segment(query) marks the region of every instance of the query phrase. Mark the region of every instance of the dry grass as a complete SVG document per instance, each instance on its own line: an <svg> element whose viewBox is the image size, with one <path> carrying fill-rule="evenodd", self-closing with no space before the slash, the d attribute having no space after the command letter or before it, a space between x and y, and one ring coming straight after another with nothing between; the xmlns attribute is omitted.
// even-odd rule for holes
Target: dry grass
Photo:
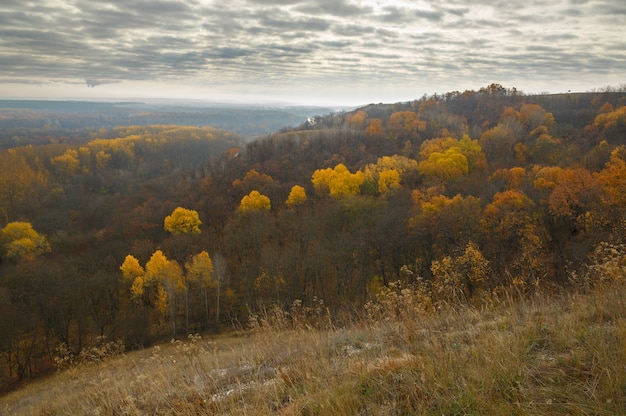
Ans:
<svg viewBox="0 0 626 416"><path fill-rule="evenodd" d="M474 308L457 308L435 314L414 313L401 319L366 320L347 329L294 329L263 327L249 332L209 339L197 337L133 353L99 364L91 364L68 369L52 377L0 398L0 415L210 415L430 415L502 414L533 415L626 415L626 286L614 283L579 294L535 298L489 307L481 311Z"/></svg>

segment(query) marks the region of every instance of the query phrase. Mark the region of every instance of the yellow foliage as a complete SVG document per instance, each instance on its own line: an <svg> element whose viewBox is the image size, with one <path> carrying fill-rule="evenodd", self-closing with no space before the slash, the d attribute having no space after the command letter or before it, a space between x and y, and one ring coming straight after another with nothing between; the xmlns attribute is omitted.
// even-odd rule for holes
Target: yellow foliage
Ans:
<svg viewBox="0 0 626 416"><path fill-rule="evenodd" d="M295 184L292 188L286 201L286 205L289 207L293 207L304 204L307 198L305 189L301 186Z"/></svg>
<svg viewBox="0 0 626 416"><path fill-rule="evenodd" d="M161 285L167 289L170 293L174 291L176 292L180 292L184 291L186 287L186 283L184 279L184 275L182 269L179 264L175 261L167 261L167 262L162 272L162 278Z"/></svg>
<svg viewBox="0 0 626 416"><path fill-rule="evenodd" d="M245 213L253 211L264 210L271 210L271 203L270 198L254 190L247 195L243 197L241 201L240 206L241 211Z"/></svg>
<svg viewBox="0 0 626 416"><path fill-rule="evenodd" d="M166 268L168 264L168 260L161 250L156 250L146 264L145 269L145 273L144 282L147 287L153 284L157 284L162 281L165 273Z"/></svg>
<svg viewBox="0 0 626 416"><path fill-rule="evenodd" d="M188 234L186 233L200 234L201 232L199 227L202 223L199 218L198 214L195 210L191 210L180 207L177 207L170 216L167 216L164 221L164 226L165 230L174 234Z"/></svg>
<svg viewBox="0 0 626 416"><path fill-rule="evenodd" d="M393 169L388 169L380 172L378 182L378 188L379 192L383 194L392 191L399 189L401 187L400 182L400 175L397 170Z"/></svg>
<svg viewBox="0 0 626 416"><path fill-rule="evenodd" d="M166 313L168 309L168 298L167 293L164 288L163 286L159 286L157 290L157 295L155 301L155 307L158 311L162 313Z"/></svg>
<svg viewBox="0 0 626 416"><path fill-rule="evenodd" d="M419 163L419 169L421 173L427 176L435 177L443 181L465 175L469 172L469 168L468 161L465 155L463 155L459 147L452 147L443 152L434 152L429 155L428 159Z"/></svg>
<svg viewBox="0 0 626 416"><path fill-rule="evenodd" d="M331 196L336 197L352 195L358 194L361 186L365 180L364 172L358 171L353 174L344 165L340 163L333 169L329 168L316 170L312 176L312 181L314 188L318 193L323 194L327 193Z"/></svg>
<svg viewBox="0 0 626 416"><path fill-rule="evenodd" d="M78 156L78 152L72 149L68 149L64 154L51 158L51 163L55 170L64 175L69 176L75 174L78 170L80 166L80 162Z"/></svg>
<svg viewBox="0 0 626 416"><path fill-rule="evenodd" d="M125 278L130 281L134 281L138 277L143 276L145 272L143 268L135 257L131 255L127 255L123 263L120 268L124 277Z"/></svg>
<svg viewBox="0 0 626 416"><path fill-rule="evenodd" d="M96 159L96 165L98 169L102 169L105 168L111 158L111 155L102 150L97 152L95 157Z"/></svg>
<svg viewBox="0 0 626 416"><path fill-rule="evenodd" d="M206 251L203 251L198 254L192 257L191 261L186 263L185 267L187 271L187 277L190 281L194 281L202 283L204 285L209 285L211 281L211 274L213 270L213 266L212 261L209 255Z"/></svg>
<svg viewBox="0 0 626 416"><path fill-rule="evenodd" d="M144 293L145 289L144 288L145 284L144 280L142 276L137 276L133 281L130 289L132 297L135 299L138 299L142 297Z"/></svg>
<svg viewBox="0 0 626 416"><path fill-rule="evenodd" d="M486 168L487 164L486 158L480 145L477 140L473 140L465 134L461 140L449 137L432 139L424 141L420 147L419 156L423 159L428 160L432 154L436 153L441 154L445 154L449 149L458 148L461 154L467 158L468 173Z"/></svg>
<svg viewBox="0 0 626 416"><path fill-rule="evenodd" d="M0 247L3 251L5 256L9 259L14 260L27 260L39 255L50 251L50 245L45 237L34 230L33 226L28 222L11 222L4 227L0 232Z"/></svg>
<svg viewBox="0 0 626 416"><path fill-rule="evenodd" d="M555 188L560 179L560 178L563 173L563 169L558 167L539 167L534 169L535 180L534 183L534 187L538 189L551 189Z"/></svg>
<svg viewBox="0 0 626 416"><path fill-rule="evenodd" d="M435 260L431 263L431 271L433 274L433 291L441 301L448 302L452 301L455 302L467 300L479 290L484 289L485 283L491 272L489 266L489 262L478 248L476 244L470 241L467 245L463 254L457 257L445 256L439 261Z"/></svg>
<svg viewBox="0 0 626 416"><path fill-rule="evenodd" d="M443 153L448 149L452 147L458 146L459 141L451 137L447 137L443 138L438 138L426 140L421 144L419 153L419 157L423 159L427 159L432 153L436 152Z"/></svg>

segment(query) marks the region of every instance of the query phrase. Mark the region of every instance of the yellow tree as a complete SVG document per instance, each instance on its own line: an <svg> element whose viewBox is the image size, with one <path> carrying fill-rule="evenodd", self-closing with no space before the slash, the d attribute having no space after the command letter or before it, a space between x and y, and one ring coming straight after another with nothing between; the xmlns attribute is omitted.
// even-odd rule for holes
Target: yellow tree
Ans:
<svg viewBox="0 0 626 416"><path fill-rule="evenodd" d="M436 178L443 182L468 174L469 170L469 166L467 158L461 151L460 147L452 147L442 152L431 152L427 159L419 163L419 171L426 176Z"/></svg>
<svg viewBox="0 0 626 416"><path fill-rule="evenodd" d="M12 261L25 260L30 260L39 255L50 251L50 246L45 236L38 233L29 222L11 222L4 227L0 232L0 248L4 257Z"/></svg>
<svg viewBox="0 0 626 416"><path fill-rule="evenodd" d="M305 203L307 198L305 188L299 185L294 185L292 188L286 201L286 205L291 208L301 205Z"/></svg>
<svg viewBox="0 0 626 416"><path fill-rule="evenodd" d="M419 156L423 159L428 159L431 154L436 153L443 153L452 148L458 148L461 154L466 157L468 166L468 174L475 171L485 169L487 165L486 158L480 145L477 140L472 140L468 135L464 135L460 140L450 137L437 138L424 141L420 147Z"/></svg>
<svg viewBox="0 0 626 416"><path fill-rule="evenodd" d="M265 195L261 194L258 191L254 190L247 195L243 197L240 203L240 210L245 213L262 210L267 210L268 212L271 208L271 202L269 198Z"/></svg>
<svg viewBox="0 0 626 416"><path fill-rule="evenodd" d="M193 210L177 207L172 213L172 214L166 217L164 221L164 226L165 230L175 235L180 234L189 234L187 233L197 234L201 234L200 226L202 223L197 212Z"/></svg>
<svg viewBox="0 0 626 416"><path fill-rule="evenodd" d="M73 175L77 172L80 167L80 161L78 157L78 151L69 148L66 152L61 155L52 158L51 161L53 168L63 175L69 177Z"/></svg>
<svg viewBox="0 0 626 416"><path fill-rule="evenodd" d="M418 162L413 159L403 156L395 155L393 156L384 156L378 159L377 163L368 165L363 169L365 188L373 193L377 192L382 194L391 191L401 188L402 177L413 172L418 172Z"/></svg>
<svg viewBox="0 0 626 416"><path fill-rule="evenodd" d="M131 297L137 302L141 302L146 308L146 314L150 305L163 314L169 313L173 335L176 336L176 295L184 291L186 287L182 270L176 261L169 261L161 250L157 250L151 256L144 269L133 255L127 255L120 268L123 276L130 285Z"/></svg>
<svg viewBox="0 0 626 416"><path fill-rule="evenodd" d="M358 194L365 179L363 172L358 171L353 174L348 170L346 166L340 163L333 169L329 168L325 169L319 169L314 172L312 176L312 182L315 190L320 194L328 194L334 197L338 197Z"/></svg>
<svg viewBox="0 0 626 416"><path fill-rule="evenodd" d="M378 186L378 190L381 194L385 194L389 192L397 190L401 187L400 182L400 176L399 172L395 169L387 169L379 172Z"/></svg>
<svg viewBox="0 0 626 416"><path fill-rule="evenodd" d="M191 260L185 264L186 274L188 283L191 284L198 285L202 292L204 297L204 306L206 323L209 323L208 289L213 286L213 282L211 276L213 269L213 264L209 254L205 251L203 251L198 254L193 256ZM187 321L188 319L188 288L187 286L186 295ZM219 301L219 292L218 294L218 303Z"/></svg>
<svg viewBox="0 0 626 416"><path fill-rule="evenodd" d="M139 263L138 259L131 255L127 255L125 259L120 268L125 279L132 283L135 279L144 275L145 271L143 267Z"/></svg>
<svg viewBox="0 0 626 416"><path fill-rule="evenodd" d="M177 297L176 295L184 291L186 287L182 270L177 262L168 260L161 250L156 250L146 264L144 277L143 279L144 287L151 287L156 289L157 294L155 302L156 309L163 313L169 312L169 316L172 328L173 336L176 336L176 317Z"/></svg>
<svg viewBox="0 0 626 416"><path fill-rule="evenodd" d="M144 299L145 291L145 283L144 279L145 271L136 258L131 255L127 255L120 268L125 279L130 286L131 298L137 302L141 299Z"/></svg>

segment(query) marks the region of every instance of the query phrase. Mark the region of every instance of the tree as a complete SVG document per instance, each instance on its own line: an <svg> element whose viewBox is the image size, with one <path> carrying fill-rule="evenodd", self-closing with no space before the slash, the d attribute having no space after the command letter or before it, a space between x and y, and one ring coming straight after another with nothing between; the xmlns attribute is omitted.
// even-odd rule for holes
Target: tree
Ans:
<svg viewBox="0 0 626 416"><path fill-rule="evenodd" d="M479 141L481 147L486 156L487 160L489 164L498 167L510 166L514 159L514 148L516 139L513 130L501 124L498 125L484 132Z"/></svg>
<svg viewBox="0 0 626 416"><path fill-rule="evenodd" d="M365 130L366 133L371 136L377 138L382 138L384 135L382 120L378 119L369 119L369 121L368 125Z"/></svg>
<svg viewBox="0 0 626 416"><path fill-rule="evenodd" d="M291 208L301 205L305 203L307 198L305 189L299 185L294 185L292 188L286 201L286 205Z"/></svg>
<svg viewBox="0 0 626 416"><path fill-rule="evenodd" d="M175 338L177 332L176 325L177 294L186 290L186 284L182 270L177 262L168 260L161 250L156 250L143 269L136 258L131 255L127 255L120 268L126 280L131 282L131 295L136 302L141 299L146 307L150 305L163 314L168 313L172 329L172 334Z"/></svg>
<svg viewBox="0 0 626 416"><path fill-rule="evenodd" d="M598 173L597 177L604 190L605 200L605 204L616 210L626 210L626 162L620 155L620 148L614 150L611 154L610 160L602 171Z"/></svg>
<svg viewBox="0 0 626 416"><path fill-rule="evenodd" d="M626 132L626 105L609 112L601 112L590 125L585 128L586 133L592 136L598 137L598 142L603 139L612 144L625 144Z"/></svg>
<svg viewBox="0 0 626 416"><path fill-rule="evenodd" d="M245 213L253 212L254 211L265 210L269 211L271 208L271 203L270 198L258 192L260 191L253 190L247 195L243 197L240 203L240 210Z"/></svg>
<svg viewBox="0 0 626 416"><path fill-rule="evenodd" d="M239 188L243 194L247 194L254 190L258 190L259 192L266 193L270 191L274 183L274 179L269 175L265 174L261 174L254 169L250 169L246 174L243 180L236 179L232 182L233 188Z"/></svg>
<svg viewBox="0 0 626 416"><path fill-rule="evenodd" d="M480 228L479 220L481 212L480 200L472 196L463 197L459 195L449 198L443 195L428 195L418 191L413 191L414 214L409 221L409 225L418 239L417 245L423 246L424 267L429 267L431 258L436 258L459 250L477 235Z"/></svg>
<svg viewBox="0 0 626 416"><path fill-rule="evenodd" d="M73 149L69 149L61 155L52 158L51 163L55 170L56 170L61 174L65 176L69 177L73 175L77 172L80 167L80 161L78 157L78 152Z"/></svg>
<svg viewBox="0 0 626 416"><path fill-rule="evenodd" d="M140 265L139 261L135 257L131 255L127 255L123 263L120 268L125 279L132 283L137 277L142 277L145 272L144 268Z"/></svg>
<svg viewBox="0 0 626 416"><path fill-rule="evenodd" d="M22 214L28 206L32 206L35 204L29 204L30 200L34 200L37 195L44 192L47 181L47 172L42 169L34 170L23 158L18 156L14 149L10 149L7 153L0 153L0 214L6 223L13 219L18 212Z"/></svg>
<svg viewBox="0 0 626 416"><path fill-rule="evenodd" d="M399 172L395 169L388 169L380 172L378 182L378 191L383 194L399 189L401 187L400 182L400 176Z"/></svg>
<svg viewBox="0 0 626 416"><path fill-rule="evenodd" d="M524 168L519 167L515 167L510 169L498 169L487 179L491 182L502 182L504 190L516 190L521 191L525 181L526 176L526 172Z"/></svg>
<svg viewBox="0 0 626 416"><path fill-rule="evenodd" d="M557 217L568 219L574 228L573 229L586 231L588 226L593 225L588 223L588 214L598 209L602 189L596 179L590 172L583 168L570 168L562 171L558 178L558 182L550 195L548 200L550 212Z"/></svg>
<svg viewBox="0 0 626 416"><path fill-rule="evenodd" d="M392 114L387 122L386 129L390 139L396 142L400 140L415 140L419 139L419 133L425 129L426 123L418 118L418 116L415 112L409 111L400 111Z"/></svg>
<svg viewBox="0 0 626 416"><path fill-rule="evenodd" d="M433 276L433 280L432 284L434 293L439 300L446 302L452 302L456 303L464 301L468 301L478 292L484 290L491 272L489 265L489 261L485 258L475 243L469 241L466 246L464 252L460 255L455 257L445 256L439 261L436 260L432 262L431 269Z"/></svg>
<svg viewBox="0 0 626 416"><path fill-rule="evenodd" d="M469 170L469 166L467 158L461 151L460 147L452 147L442 152L433 152L429 154L428 159L419 163L419 169L421 173L428 177L433 177L443 182L468 174Z"/></svg>
<svg viewBox="0 0 626 416"><path fill-rule="evenodd" d="M327 194L333 197L338 197L358 194L365 179L363 172L358 171L353 174L348 170L346 166L340 163L333 169L329 168L325 169L319 169L314 172L311 179L316 192L322 195Z"/></svg>
<svg viewBox="0 0 626 416"><path fill-rule="evenodd" d="M515 190L508 190L495 194L491 203L485 207L481 219L484 236L484 246L485 252L495 268L494 276L501 278L508 277L509 281L505 283L519 282L525 285L530 282L534 283L547 273L543 242L545 238L543 229L539 224L534 202L523 192Z"/></svg>
<svg viewBox="0 0 626 416"><path fill-rule="evenodd" d="M359 130L362 128L364 122L367 117L367 113L361 110L359 110L355 112L346 116L346 123L349 127L354 129Z"/></svg>
<svg viewBox="0 0 626 416"><path fill-rule="evenodd" d="M36 232L29 222L11 222L4 227L0 232L0 247L2 250L2 255L8 259L13 261L24 260L30 260L37 256L50 251L51 249L46 237Z"/></svg>
<svg viewBox="0 0 626 416"><path fill-rule="evenodd" d="M203 251L198 254L193 256L191 260L185 264L187 280L189 284L187 287L186 294L186 303L188 303L188 289L191 284L196 285L201 289L204 299L204 306L206 323L209 324L209 314L208 289L214 285L211 276L213 269L213 264L209 254L205 251ZM188 310L188 304L185 306Z"/></svg>
<svg viewBox="0 0 626 416"><path fill-rule="evenodd" d="M164 221L164 226L165 230L175 235L180 234L188 234L186 233L200 234L201 232L199 227L202 223L197 212L193 210L177 207L172 213L172 214L166 217Z"/></svg>
<svg viewBox="0 0 626 416"><path fill-rule="evenodd" d="M364 190L373 194L377 192L382 194L401 188L401 182L405 177L418 173L418 162L405 156L394 155L392 156L384 156L379 158L377 163L368 165L363 168L364 178Z"/></svg>

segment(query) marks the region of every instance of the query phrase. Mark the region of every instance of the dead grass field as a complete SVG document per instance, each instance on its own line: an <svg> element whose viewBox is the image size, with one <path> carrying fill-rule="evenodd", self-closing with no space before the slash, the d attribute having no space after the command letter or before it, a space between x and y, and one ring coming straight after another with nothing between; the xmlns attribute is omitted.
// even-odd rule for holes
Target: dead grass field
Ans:
<svg viewBox="0 0 626 416"><path fill-rule="evenodd" d="M480 310L470 307L462 307L431 314L416 314L399 319L364 320L344 329L319 330L267 325L257 329L218 337L195 337L124 355L101 363L73 367L0 398L0 415L412 415L626 415L626 285L613 283L583 293L543 296L503 303Z"/></svg>

